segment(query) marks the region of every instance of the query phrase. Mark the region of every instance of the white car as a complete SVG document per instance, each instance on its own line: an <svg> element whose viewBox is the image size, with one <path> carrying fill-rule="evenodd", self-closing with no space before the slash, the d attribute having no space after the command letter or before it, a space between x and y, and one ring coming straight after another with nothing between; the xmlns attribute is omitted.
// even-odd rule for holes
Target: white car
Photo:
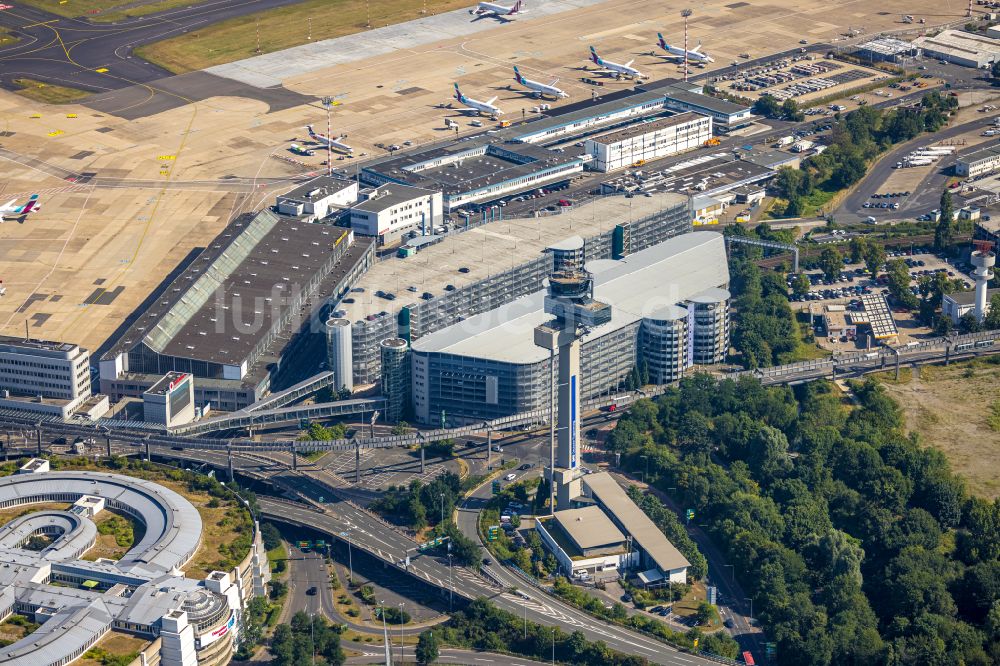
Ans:
<svg viewBox="0 0 1000 666"><path fill-rule="evenodd" d="M505 481L514 481L516 478L516 474L512 473L509 474L505 476Z"/></svg>

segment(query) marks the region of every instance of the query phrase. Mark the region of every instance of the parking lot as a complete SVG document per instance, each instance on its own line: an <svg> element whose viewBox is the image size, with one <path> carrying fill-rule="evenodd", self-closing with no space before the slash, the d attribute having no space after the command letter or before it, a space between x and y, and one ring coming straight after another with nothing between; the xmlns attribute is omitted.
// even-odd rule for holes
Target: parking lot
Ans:
<svg viewBox="0 0 1000 666"><path fill-rule="evenodd" d="M797 309L813 313L817 325L826 305L841 305L849 313L861 310L861 295L879 293L887 294L886 277L883 272L873 281L863 265L846 263L840 281L825 280L822 272L814 270L805 272L813 287L803 296L790 295L792 303L802 303ZM955 266L924 248L915 248L913 253L896 251L887 253L887 261L900 260L906 262L910 276L910 291L919 298L918 279L943 272L951 279L962 280L961 289L971 289L974 283L967 272L972 268L965 263ZM857 339L848 335L830 337L820 326L815 329L817 344L832 351L845 351L865 347L868 339L862 334ZM919 323L907 312L893 309L893 317L899 331L899 342L903 343L930 335L931 331Z"/></svg>

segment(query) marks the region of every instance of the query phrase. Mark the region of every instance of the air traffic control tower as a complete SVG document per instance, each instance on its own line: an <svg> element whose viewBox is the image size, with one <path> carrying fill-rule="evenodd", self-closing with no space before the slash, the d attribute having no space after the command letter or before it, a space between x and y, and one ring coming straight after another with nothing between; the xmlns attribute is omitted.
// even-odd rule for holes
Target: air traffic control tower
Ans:
<svg viewBox="0 0 1000 666"><path fill-rule="evenodd" d="M535 344L549 350L552 370L552 411L557 415L552 418L553 430L550 475L553 493L560 509L568 508L570 500L581 493L579 476L580 408L580 338L594 327L610 322L612 314L610 305L593 299L593 276L585 268L585 249L583 239L577 235L547 249L553 254L553 270L548 279L544 308L554 319L535 328L534 333ZM558 379L554 374L558 365ZM558 364L554 360L558 353Z"/></svg>

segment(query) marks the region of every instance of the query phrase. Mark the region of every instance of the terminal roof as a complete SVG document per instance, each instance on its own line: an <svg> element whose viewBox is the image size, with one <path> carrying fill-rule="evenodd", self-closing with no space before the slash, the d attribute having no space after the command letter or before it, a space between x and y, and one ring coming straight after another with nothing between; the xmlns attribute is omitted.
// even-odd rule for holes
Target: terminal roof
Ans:
<svg viewBox="0 0 1000 666"><path fill-rule="evenodd" d="M584 550L623 543L627 539L608 517L601 508L592 505L583 508L563 510L555 512L554 517L558 524L573 541L579 549Z"/></svg>

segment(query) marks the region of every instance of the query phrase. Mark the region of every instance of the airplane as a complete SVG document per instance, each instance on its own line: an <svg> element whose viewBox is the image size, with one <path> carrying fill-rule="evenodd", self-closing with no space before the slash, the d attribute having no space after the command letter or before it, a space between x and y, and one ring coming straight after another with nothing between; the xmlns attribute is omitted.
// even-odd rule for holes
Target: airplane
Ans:
<svg viewBox="0 0 1000 666"><path fill-rule="evenodd" d="M483 1L479 2L477 8L468 11L471 15L475 15L479 17L489 17L507 20L506 17L526 12L524 5L523 0L517 0L512 6L508 7L500 4Z"/></svg>
<svg viewBox="0 0 1000 666"><path fill-rule="evenodd" d="M644 78L644 75L638 70L630 66L634 59L624 64L620 64L605 60L600 57L593 46L590 45L591 61L600 67L615 74L619 79L623 76L629 77L635 79Z"/></svg>
<svg viewBox="0 0 1000 666"><path fill-rule="evenodd" d="M313 129L312 125L307 125L306 128L311 139L315 142L323 146L328 146L335 150L341 151L349 154L353 153L353 148L336 139L330 139L324 135L315 133Z"/></svg>
<svg viewBox="0 0 1000 666"><path fill-rule="evenodd" d="M32 194L26 203L20 206L15 205L17 200L16 198L0 206L0 221L19 217L22 224L26 215L40 210L39 198L39 194Z"/></svg>
<svg viewBox="0 0 1000 666"><path fill-rule="evenodd" d="M666 43L661 33L657 33L658 37L658 46L668 53L666 57L683 59L686 53L688 60L693 61L709 63L714 62L714 58L704 53L700 52L701 45L687 51L682 47L674 46Z"/></svg>
<svg viewBox="0 0 1000 666"><path fill-rule="evenodd" d="M521 75L516 65L513 67L514 73L514 79L516 82L532 91L533 96L540 97L544 95L548 95L557 98L566 98L570 96L567 93L554 86L558 79L547 85L528 79Z"/></svg>
<svg viewBox="0 0 1000 666"><path fill-rule="evenodd" d="M455 93L455 99L468 107L460 110L463 111L473 111L476 115L483 113L493 116L503 115L503 111L492 103L498 98L496 96L484 102L470 98L462 94L457 83L454 83Z"/></svg>

